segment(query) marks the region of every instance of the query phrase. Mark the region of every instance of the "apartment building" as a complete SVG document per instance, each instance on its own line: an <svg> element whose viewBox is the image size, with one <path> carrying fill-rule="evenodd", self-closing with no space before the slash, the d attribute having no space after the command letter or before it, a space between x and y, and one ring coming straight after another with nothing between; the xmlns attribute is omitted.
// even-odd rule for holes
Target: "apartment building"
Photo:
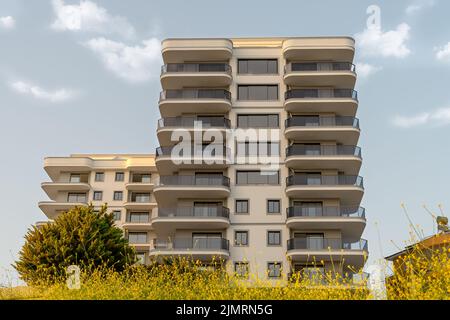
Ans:
<svg viewBox="0 0 450 320"><path fill-rule="evenodd" d="M121 211L125 217L120 221L132 240L135 231L139 247L149 260L178 255L193 257L208 265L214 260L221 259L230 271L243 275L250 273L273 280L286 279L288 274L298 272L309 275L318 270L352 274L354 269L363 267L368 251L367 241L361 239L366 223L364 210L360 205L364 193L363 178L358 175L363 160L358 144L360 129L357 117L358 99L355 89L356 73L353 63L355 40L345 37L297 38L168 39L162 42L163 65L161 71L161 93L159 103L161 118L158 122L157 137L160 145L154 159L150 156L78 156L46 159L46 170L54 182L42 186L54 202L39 204L50 219L73 204L89 200L109 203L111 210ZM136 211L149 213L150 219L144 224L134 224L131 230L125 218ZM128 185L133 172L150 172L152 183ZM132 205L133 192L148 192L149 201L145 209ZM73 174L85 173L84 189L66 181ZM125 199L114 203L115 191L122 191ZM118 171L125 175L121 183L113 180ZM73 165L76 161L89 163L80 171L81 166ZM96 176L103 173L104 182L96 181ZM142 167L131 166L136 160ZM99 200L97 191L105 196Z"/></svg>

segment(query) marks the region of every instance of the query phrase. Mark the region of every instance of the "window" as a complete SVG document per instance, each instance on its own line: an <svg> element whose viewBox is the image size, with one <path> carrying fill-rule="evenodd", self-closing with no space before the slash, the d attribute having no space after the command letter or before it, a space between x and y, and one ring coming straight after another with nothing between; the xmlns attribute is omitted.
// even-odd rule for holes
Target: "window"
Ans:
<svg viewBox="0 0 450 320"><path fill-rule="evenodd" d="M238 100L278 100L278 85L238 85Z"/></svg>
<svg viewBox="0 0 450 320"><path fill-rule="evenodd" d="M281 213L280 206L280 200L267 200L267 213L272 214L277 214Z"/></svg>
<svg viewBox="0 0 450 320"><path fill-rule="evenodd" d="M84 193L68 193L68 195L67 202L72 203L83 203L87 202L86 199L86 194Z"/></svg>
<svg viewBox="0 0 450 320"><path fill-rule="evenodd" d="M249 212L249 200L236 200L235 203L235 213L240 214L248 214Z"/></svg>
<svg viewBox="0 0 450 320"><path fill-rule="evenodd" d="M240 59L238 62L238 73L241 74L278 74L278 63L277 59Z"/></svg>
<svg viewBox="0 0 450 320"><path fill-rule="evenodd" d="M135 263L140 264L145 264L146 259L146 255L145 252L137 252L136 254L137 262Z"/></svg>
<svg viewBox="0 0 450 320"><path fill-rule="evenodd" d="M248 278L249 272L249 264L246 262L235 262L234 267L236 275L241 278Z"/></svg>
<svg viewBox="0 0 450 320"><path fill-rule="evenodd" d="M126 175L122 172L116 172L115 175L115 181L118 182L124 181L124 175Z"/></svg>
<svg viewBox="0 0 450 320"><path fill-rule="evenodd" d="M242 114L237 116L237 124L238 128L279 128L279 114Z"/></svg>
<svg viewBox="0 0 450 320"><path fill-rule="evenodd" d="M281 276L281 262L270 262L272 263L268 263L268 277L271 278L280 278Z"/></svg>
<svg viewBox="0 0 450 320"><path fill-rule="evenodd" d="M135 202L142 203L150 202L150 193L132 193L131 198L131 202Z"/></svg>
<svg viewBox="0 0 450 320"><path fill-rule="evenodd" d="M131 182L134 183L150 183L151 178L151 174L147 173L135 173L132 175L132 179Z"/></svg>
<svg viewBox="0 0 450 320"><path fill-rule="evenodd" d="M130 212L127 217L127 222L138 223L148 223L149 221L149 213L147 212Z"/></svg>
<svg viewBox="0 0 450 320"><path fill-rule="evenodd" d="M70 177L70 183L80 183L81 181L81 175L79 174L71 174Z"/></svg>
<svg viewBox="0 0 450 320"><path fill-rule="evenodd" d="M293 203L295 212L300 214L302 216L322 216L323 214L323 206L322 202L312 202L294 201Z"/></svg>
<svg viewBox="0 0 450 320"><path fill-rule="evenodd" d="M121 212L120 210L117 210L113 211L113 216L115 221L120 221L121 219Z"/></svg>
<svg viewBox="0 0 450 320"><path fill-rule="evenodd" d="M236 153L237 157L248 157L259 156L263 157L268 156L280 156L280 147L279 142L237 142L237 151Z"/></svg>
<svg viewBox="0 0 450 320"><path fill-rule="evenodd" d="M281 244L281 231L268 231L267 236L267 244L270 246L280 246Z"/></svg>
<svg viewBox="0 0 450 320"><path fill-rule="evenodd" d="M147 233L145 232L130 232L128 235L128 239L129 243L134 244L142 244L147 243Z"/></svg>
<svg viewBox="0 0 450 320"><path fill-rule="evenodd" d="M95 181L99 182L103 182L105 177L105 174L102 172L96 172L95 175Z"/></svg>
<svg viewBox="0 0 450 320"><path fill-rule="evenodd" d="M277 171L271 172L273 171L237 171L236 176L236 184L241 185L279 185L279 172Z"/></svg>
<svg viewBox="0 0 450 320"><path fill-rule="evenodd" d="M235 231L235 246L248 246L248 231Z"/></svg>
<svg viewBox="0 0 450 320"><path fill-rule="evenodd" d="M101 201L103 196L103 192L101 191L94 191L93 196L93 200L96 201Z"/></svg>
<svg viewBox="0 0 450 320"><path fill-rule="evenodd" d="M123 199L123 192L121 191L114 191L113 200L116 201L122 201Z"/></svg>

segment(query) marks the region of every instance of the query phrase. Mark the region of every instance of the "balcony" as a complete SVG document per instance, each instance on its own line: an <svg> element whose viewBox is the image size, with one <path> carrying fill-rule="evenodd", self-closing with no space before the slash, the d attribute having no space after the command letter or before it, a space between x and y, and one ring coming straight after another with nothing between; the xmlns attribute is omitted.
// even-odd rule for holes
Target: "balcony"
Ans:
<svg viewBox="0 0 450 320"><path fill-rule="evenodd" d="M227 176L217 175L202 174L199 175L160 176L160 183L154 188L154 194L160 207L169 206L172 204L175 199L183 198L186 199L222 199L227 198L230 194L230 180Z"/></svg>
<svg viewBox="0 0 450 320"><path fill-rule="evenodd" d="M361 148L354 146L332 145L305 145L299 144L289 146L286 150L286 167L294 169L312 169L314 170L337 169L351 175L355 175L359 173L362 163Z"/></svg>
<svg viewBox="0 0 450 320"><path fill-rule="evenodd" d="M161 67L161 84L164 89L179 89L185 87L226 87L231 84L232 80L231 66L224 63L170 63Z"/></svg>
<svg viewBox="0 0 450 320"><path fill-rule="evenodd" d="M150 251L150 256L157 257L168 257L166 256L175 257L179 256L182 257L188 257L194 260L206 261L217 260L223 260L229 258L229 242L227 239L219 238L176 238L172 240L164 240L156 239L153 241L153 245Z"/></svg>
<svg viewBox="0 0 450 320"><path fill-rule="evenodd" d="M226 61L231 58L233 50L233 44L231 40L227 39L165 39L162 43L162 55L165 63L181 63L187 61Z"/></svg>
<svg viewBox="0 0 450 320"><path fill-rule="evenodd" d="M64 202L46 201L42 201L38 203L38 205L41 210L48 218L53 220L54 219L60 214L63 212L66 212L75 207L87 206L87 203L85 201L81 202Z"/></svg>
<svg viewBox="0 0 450 320"><path fill-rule="evenodd" d="M174 146L160 147L156 149L156 164L159 174L163 175L167 175L182 169L204 169L206 165L210 170L222 170L227 168L231 162L230 156L231 154L231 150L221 144L197 145L186 144L186 146L178 145Z"/></svg>
<svg viewBox="0 0 450 320"><path fill-rule="evenodd" d="M312 61L316 60L325 61L345 61L349 62L353 61L355 50L355 43L354 39L347 37L308 37L306 38L290 38L283 41L282 49L284 57L288 60L307 61Z"/></svg>
<svg viewBox="0 0 450 320"><path fill-rule="evenodd" d="M57 196L59 192L83 192L81 193L89 192L91 186L87 183L79 182L72 182L66 181L68 182L45 182L41 184L42 189L44 190L50 199L55 199Z"/></svg>
<svg viewBox="0 0 450 320"><path fill-rule="evenodd" d="M154 183L152 182L152 178L151 173L140 173L132 172L131 175L130 180L129 182L125 184L125 186L128 191L137 192L150 192L152 191L154 187Z"/></svg>
<svg viewBox="0 0 450 320"><path fill-rule="evenodd" d="M212 114L223 114L228 113L231 109L231 93L224 89L183 89L175 90L171 89L162 91L160 95L159 106L161 115L164 117L173 117L188 113L192 113L197 114L201 113Z"/></svg>
<svg viewBox="0 0 450 320"><path fill-rule="evenodd" d="M305 238L294 238L287 241L287 256L294 262L334 261L339 262L344 261L345 265L358 269L363 267L368 254L368 241L363 239L356 241L349 241L345 239L337 238L307 237Z"/></svg>
<svg viewBox="0 0 450 320"><path fill-rule="evenodd" d="M359 120L354 117L328 116L294 116L287 119L285 123L285 134L286 138L293 141L304 140L336 141L346 145L356 145L359 139L360 133Z"/></svg>
<svg viewBox="0 0 450 320"><path fill-rule="evenodd" d="M128 210L138 210L149 211L156 207L158 205L154 202L152 202L151 198L151 194L149 193L131 192L129 196L128 201L124 203L124 207Z"/></svg>
<svg viewBox="0 0 450 320"><path fill-rule="evenodd" d="M285 96L285 111L293 113L334 113L341 116L355 116L358 105L358 101L357 92L352 89L335 89L313 88L309 88L307 89L294 89L286 91Z"/></svg>
<svg viewBox="0 0 450 320"><path fill-rule="evenodd" d="M286 192L288 197L298 199L339 199L344 203L352 203L359 204L361 201L364 193L363 178L359 176L335 175L305 174L298 174L287 177L286 182Z"/></svg>
<svg viewBox="0 0 450 320"><path fill-rule="evenodd" d="M328 86L338 88L354 88L356 81L355 65L347 62L295 62L285 65L284 80L287 86Z"/></svg>
<svg viewBox="0 0 450 320"><path fill-rule="evenodd" d="M146 213L141 215L143 216L138 215L137 218L133 216L129 216L131 215L128 212L126 221L122 224L123 229L124 229L128 231L145 231L152 230L153 228L150 219L150 212ZM132 214L139 214L137 213L131 213Z"/></svg>
<svg viewBox="0 0 450 320"><path fill-rule="evenodd" d="M335 229L340 230L345 237L350 240L355 240L360 238L364 230L366 224L365 209L361 207L353 206L328 206L324 207L320 206L308 206L295 206L287 208L287 219L286 223L288 228L295 230L314 230Z"/></svg>
<svg viewBox="0 0 450 320"><path fill-rule="evenodd" d="M230 120L222 116L202 116L192 117L185 116L181 117L170 117L159 119L158 124L157 133L158 141L163 145L171 145L179 140L173 141L172 136L176 130L182 129L190 132L192 138L196 132L201 133L203 138L205 132L208 131L215 135L217 131L225 138L226 130L231 128Z"/></svg>
<svg viewBox="0 0 450 320"><path fill-rule="evenodd" d="M158 208L158 216L154 218L153 217L152 222L159 230L163 230L169 232L178 229L203 229L207 230L212 229L225 229L230 225L229 216L229 209L221 206L195 206L193 207L160 208Z"/></svg>

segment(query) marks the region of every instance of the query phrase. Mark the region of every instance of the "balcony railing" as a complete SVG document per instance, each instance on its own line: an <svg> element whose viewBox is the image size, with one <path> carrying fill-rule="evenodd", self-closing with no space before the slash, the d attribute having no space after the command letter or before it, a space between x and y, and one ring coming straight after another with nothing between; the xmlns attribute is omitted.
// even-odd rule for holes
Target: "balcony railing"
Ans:
<svg viewBox="0 0 450 320"><path fill-rule="evenodd" d="M295 156L312 156L310 157L319 156L354 156L360 158L362 157L361 148L356 146L330 145L320 145L316 146L306 145L293 145L286 148L286 157Z"/></svg>
<svg viewBox="0 0 450 320"><path fill-rule="evenodd" d="M358 99L357 91L350 89L292 89L285 92L285 100L294 99L319 99L340 98L347 98L352 99L357 101Z"/></svg>
<svg viewBox="0 0 450 320"><path fill-rule="evenodd" d="M340 217L361 218L365 219L365 208L354 206L344 206L336 207L328 206L323 207L307 206L293 206L286 209L287 218L302 217Z"/></svg>
<svg viewBox="0 0 450 320"><path fill-rule="evenodd" d="M212 157L222 158L227 157L227 155L231 154L231 150L221 144L213 145L215 144L211 144L206 146L197 146L191 145L184 148L176 151L176 154L173 154L174 157L185 157L187 158L195 156ZM172 151L176 148L182 148L177 145L175 146L168 146L158 147L156 150L156 157L165 156L172 156ZM188 150L188 154L184 155L182 151ZM208 147L208 151L204 150Z"/></svg>
<svg viewBox="0 0 450 320"><path fill-rule="evenodd" d="M205 117L201 118L193 117L169 117L163 118L158 120L158 128L173 127L194 127L195 123L200 123L203 128L215 127L228 129L232 126L230 120L224 117Z"/></svg>
<svg viewBox="0 0 450 320"><path fill-rule="evenodd" d="M229 240L221 238L176 238L172 240L167 240L153 239L153 248L157 250L220 250L229 250Z"/></svg>
<svg viewBox="0 0 450 320"><path fill-rule="evenodd" d="M231 94L229 91L222 89L171 89L169 90L165 90L160 93L160 101L172 99L185 99L189 100L191 99L195 100L199 99L218 99L231 101Z"/></svg>
<svg viewBox="0 0 450 320"><path fill-rule="evenodd" d="M217 218L215 217L224 218L229 218L229 208L221 206L207 206L203 207L197 206L199 207L187 207L165 208L158 208L158 217L179 217L208 218Z"/></svg>
<svg viewBox="0 0 450 320"><path fill-rule="evenodd" d="M188 175L183 176L160 176L160 181L159 185L162 186L221 186L230 187L230 180L227 176L207 175L196 176Z"/></svg>
<svg viewBox="0 0 450 320"><path fill-rule="evenodd" d="M316 116L318 117L312 116L296 116L286 119L285 124L285 128L294 127L351 127L359 129L359 119L354 117L338 116L339 117L329 116L322 117Z"/></svg>
<svg viewBox="0 0 450 320"><path fill-rule="evenodd" d="M316 251L325 250L344 250L367 251L368 249L368 244L367 240L363 239L355 242L351 242L338 238L330 238L312 237L310 238L295 238L287 240L287 250L318 250Z"/></svg>
<svg viewBox="0 0 450 320"><path fill-rule="evenodd" d="M354 64L347 62L332 62L328 63L324 62L295 62L285 65L285 74L293 72L318 72L341 71L348 71L355 72L356 68Z"/></svg>
<svg viewBox="0 0 450 320"><path fill-rule="evenodd" d="M330 285L334 285L338 284L347 285L360 286L366 284L369 278L369 274L367 273L355 274L349 275L343 278L341 277L332 279L328 279L327 275L323 272L318 272L313 269L313 273L304 272L300 271L292 271L287 274L287 279L292 282L301 281L306 280L307 285L315 286Z"/></svg>
<svg viewBox="0 0 450 320"><path fill-rule="evenodd" d="M332 175L328 176L320 175L299 174L293 175L286 178L287 187L292 186L338 186L342 185L347 186L355 186L363 188L363 178L359 176L341 175Z"/></svg>
<svg viewBox="0 0 450 320"><path fill-rule="evenodd" d="M170 64L166 64L161 67L161 74L170 73L217 73L226 73L231 75L232 70L230 65L223 63L172 63Z"/></svg>

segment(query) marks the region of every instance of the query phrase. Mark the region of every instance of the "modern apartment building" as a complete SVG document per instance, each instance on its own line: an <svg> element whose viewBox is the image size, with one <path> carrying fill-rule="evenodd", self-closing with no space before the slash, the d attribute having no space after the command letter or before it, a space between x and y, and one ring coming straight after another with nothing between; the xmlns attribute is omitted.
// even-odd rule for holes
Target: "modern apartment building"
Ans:
<svg viewBox="0 0 450 320"><path fill-rule="evenodd" d="M160 118L156 135L160 144L155 156L112 155L102 156L77 155L67 158L47 158L45 168L53 182L42 186L53 202L39 205L50 219L73 204L94 200L96 206L107 201L111 210L120 210L123 216L121 224L146 259L158 259L165 256L184 255L200 260L207 266L213 259L222 259L231 272L259 274L263 278L278 280L293 272L311 273L319 270L353 274L349 265L356 269L363 267L368 251L367 242L361 238L366 223L364 210L360 205L364 192L363 179L358 175L363 160L358 143L360 133L359 122L357 118L358 100L355 89L354 40L346 37L315 38L167 39L162 42L163 65L161 72ZM149 174L151 183L133 183L134 173L142 175ZM135 214L140 223L130 223L129 218ZM122 182L114 180L118 172L123 174ZM132 201L144 195L147 201ZM96 181L97 175L103 175L103 181ZM121 190L122 200L115 200Z"/></svg>

